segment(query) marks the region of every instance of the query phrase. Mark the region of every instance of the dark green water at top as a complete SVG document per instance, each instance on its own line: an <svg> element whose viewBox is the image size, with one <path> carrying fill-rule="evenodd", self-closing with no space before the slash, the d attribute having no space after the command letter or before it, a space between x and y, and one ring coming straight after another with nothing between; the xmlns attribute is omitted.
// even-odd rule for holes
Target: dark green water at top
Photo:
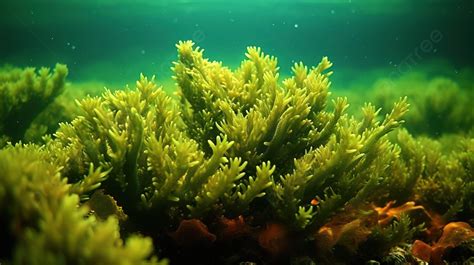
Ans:
<svg viewBox="0 0 474 265"><path fill-rule="evenodd" d="M261 46L264 52L278 57L282 74L288 74L293 61L302 61L309 65L317 64L322 56L328 56L335 64L334 84L342 85L378 68L378 76L391 76L405 73L426 65L430 65L447 75L455 75L458 69L474 66L474 1L411 1L407 0L371 1L163 1L90 0L80 1L29 0L23 1L3 0L0 6L0 64L7 63L20 66L50 66L57 62L66 63L70 69L70 81L96 80L113 84L131 83L137 78L139 73L156 74L158 79L169 80L171 63L176 57L174 44L180 40L191 39L206 50L206 56L235 68L243 58L246 46Z"/></svg>

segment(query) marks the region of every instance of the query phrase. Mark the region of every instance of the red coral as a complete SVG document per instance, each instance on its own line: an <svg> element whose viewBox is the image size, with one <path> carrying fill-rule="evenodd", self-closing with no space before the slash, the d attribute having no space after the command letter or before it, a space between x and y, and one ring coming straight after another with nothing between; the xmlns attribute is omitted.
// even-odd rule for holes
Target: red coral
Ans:
<svg viewBox="0 0 474 265"><path fill-rule="evenodd" d="M259 233L258 237L258 241L261 247L267 251L274 256L278 256L284 253L288 250L289 245L288 238L289 234L287 229L283 225L276 223L269 223L264 230Z"/></svg>
<svg viewBox="0 0 474 265"><path fill-rule="evenodd" d="M218 234L219 235L219 239L223 240L227 240L237 238L251 234L251 228L245 221L244 217L241 215L236 218L233 219L229 219L225 217L221 217L219 220L220 224L221 224L221 228Z"/></svg>
<svg viewBox="0 0 474 265"><path fill-rule="evenodd" d="M179 226L175 232L170 233L170 237L179 245L185 247L193 247L193 246L209 244L215 241L216 237L214 234L210 233L206 225L197 219L190 219L188 220L182 220Z"/></svg>

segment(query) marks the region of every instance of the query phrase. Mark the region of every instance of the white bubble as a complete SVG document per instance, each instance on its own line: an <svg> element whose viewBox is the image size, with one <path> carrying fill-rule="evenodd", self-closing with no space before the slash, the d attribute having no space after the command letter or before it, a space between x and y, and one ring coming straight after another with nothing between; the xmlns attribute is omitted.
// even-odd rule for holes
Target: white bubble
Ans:
<svg viewBox="0 0 474 265"><path fill-rule="evenodd" d="M335 10L331 10L331 14L335 14Z"/></svg>
<svg viewBox="0 0 474 265"><path fill-rule="evenodd" d="M299 25L298 24L294 24L294 27L297 28L298 28Z"/></svg>
<svg viewBox="0 0 474 265"><path fill-rule="evenodd" d="M76 48L76 46L74 45L70 48L73 50L77 49Z"/></svg>

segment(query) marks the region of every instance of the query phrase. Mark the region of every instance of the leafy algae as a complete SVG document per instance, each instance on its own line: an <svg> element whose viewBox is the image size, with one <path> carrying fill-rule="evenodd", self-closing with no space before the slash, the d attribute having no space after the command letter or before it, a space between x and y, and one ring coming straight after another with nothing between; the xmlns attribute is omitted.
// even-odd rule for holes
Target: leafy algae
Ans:
<svg viewBox="0 0 474 265"><path fill-rule="evenodd" d="M410 245L416 238L434 244L443 227L451 221L465 222L449 231L463 231L464 238L451 242L450 249L461 247L467 252L472 238L474 143L467 135L456 139L464 144L450 153L444 152L436 140L412 137L406 130L399 130L409 106L406 98L400 98L382 118L373 104L364 104L359 118L347 114L347 98L336 98L328 109L331 63L325 56L318 65L310 68L301 63L292 66L293 76L280 82L276 58L264 54L260 48L248 47L245 61L235 70L204 58L202 50L189 41L177 43L178 57L173 69L178 88L177 97L170 97L150 78L141 75L133 90L105 91L100 97L87 97L77 101L81 113L70 122L61 123L54 135L44 138L45 145L23 144L9 145L0 151L0 204L3 235L0 261L10 264L166 264L166 260L157 261L156 255L176 263L220 264L245 262L268 263L385 263L435 261L452 256L429 249L429 255L421 255L418 247L424 244ZM47 95L57 94L59 84L39 88ZM53 84L62 83L64 75L53 77ZM389 134L398 129L397 137ZM48 74L42 70L43 81ZM28 88L37 91L38 85Z"/></svg>

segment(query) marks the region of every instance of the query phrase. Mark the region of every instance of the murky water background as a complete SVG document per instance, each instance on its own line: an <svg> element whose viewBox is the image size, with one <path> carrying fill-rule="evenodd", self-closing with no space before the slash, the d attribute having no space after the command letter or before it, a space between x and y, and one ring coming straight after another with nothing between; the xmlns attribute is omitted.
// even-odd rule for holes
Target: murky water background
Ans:
<svg viewBox="0 0 474 265"><path fill-rule="evenodd" d="M171 62L176 56L174 45L177 41L191 39L206 50L206 54L209 58L222 61L230 67L236 67L244 57L245 48L252 45L261 46L265 52L278 57L282 73L287 75L294 61L303 61L310 66L316 64L322 56L328 56L334 63L334 87L343 87L362 78L368 81L382 77L392 77L416 70L430 71L434 76L439 73L455 76L460 69L473 66L474 62L474 1L397 1L393 0L385 1L288 1L163 1L91 0L79 1L29 0L23 1L3 0L0 12L0 64L8 63L19 66L51 66L58 62L66 63L70 69L69 81L98 81L119 86L133 82L140 73L154 74L165 83L171 82Z"/></svg>

